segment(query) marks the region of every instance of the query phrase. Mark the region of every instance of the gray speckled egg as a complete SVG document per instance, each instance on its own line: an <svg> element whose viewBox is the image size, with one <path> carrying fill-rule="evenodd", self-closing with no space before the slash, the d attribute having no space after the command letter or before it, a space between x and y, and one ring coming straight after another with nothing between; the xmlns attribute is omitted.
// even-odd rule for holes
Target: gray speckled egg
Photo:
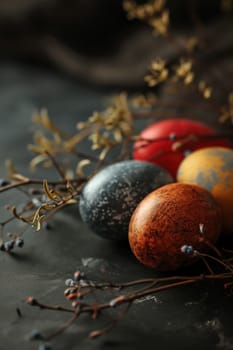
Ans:
<svg viewBox="0 0 233 350"><path fill-rule="evenodd" d="M97 234L105 238L117 240L123 240L128 238L128 227L131 216L138 203L148 194L158 188L174 181L168 172L162 168L154 164L142 161L127 160L129 161L122 161L106 167L93 176L86 185L81 193L79 205L80 214L83 221Z"/></svg>

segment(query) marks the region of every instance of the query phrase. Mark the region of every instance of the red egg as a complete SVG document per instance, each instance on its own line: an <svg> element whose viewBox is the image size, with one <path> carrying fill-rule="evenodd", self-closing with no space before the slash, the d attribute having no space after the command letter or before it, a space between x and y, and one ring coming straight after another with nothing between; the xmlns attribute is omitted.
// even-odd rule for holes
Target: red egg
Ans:
<svg viewBox="0 0 233 350"><path fill-rule="evenodd" d="M214 137L209 137L217 132L212 128L200 122L184 119L169 119L154 123L142 131L140 135L141 140L135 142L133 152L133 159L138 160L149 161L159 165L166 169L173 177L175 180L179 165L186 155L190 153L191 151L206 147L219 146L231 148L230 142L223 138L218 136ZM206 138L202 137L207 134Z"/></svg>
<svg viewBox="0 0 233 350"><path fill-rule="evenodd" d="M217 240L220 234L222 219L222 214L220 208L210 192L203 188L196 185L173 183L162 187L152 192L143 199L136 208L130 220L128 237L130 246L133 253L138 260L145 265L163 271L170 271L187 266L197 261L198 254L208 251L210 244L214 244ZM200 253L193 254L196 251Z"/></svg>

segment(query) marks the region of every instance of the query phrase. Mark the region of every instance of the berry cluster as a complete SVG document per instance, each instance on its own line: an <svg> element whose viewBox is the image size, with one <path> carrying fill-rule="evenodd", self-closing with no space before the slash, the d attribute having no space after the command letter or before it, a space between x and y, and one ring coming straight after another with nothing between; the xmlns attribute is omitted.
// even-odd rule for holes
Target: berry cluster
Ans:
<svg viewBox="0 0 233 350"><path fill-rule="evenodd" d="M9 241L1 242L0 245L0 250L3 251L10 252L16 247L22 248L24 245L24 239L20 237L17 238L8 240Z"/></svg>
<svg viewBox="0 0 233 350"><path fill-rule="evenodd" d="M84 273L77 271L74 273L72 278L68 278L65 282L65 286L64 297L71 303L71 307L59 305L52 305L44 304L40 302L32 296L26 298L26 304L37 307L43 310L51 310L71 314L71 319L53 333L46 336L36 329L32 330L29 336L29 340L34 340L42 342L37 350L52 350L50 342L57 336L62 333L73 324L80 319L81 314L86 314L90 316L92 320L97 319L106 310L110 309L114 311L113 321L103 328L94 330L89 332L89 338L93 339L103 335L112 330L115 325L125 316L130 306L138 304L135 302L147 296L166 290L197 283L207 283L211 281L222 282L224 289L228 291L232 289L233 267L232 262L233 251L224 249L221 251L210 244L210 248L212 249L212 254L204 254L195 249L190 245L182 245L181 252L188 255L191 260L193 255L197 255L203 260L208 272L199 275L181 276L176 275L151 278L146 278L122 283L102 282L89 280ZM101 302L96 302L96 292L99 291L101 298ZM85 298L95 292L94 298ZM200 240L205 239L200 234ZM127 307L122 308L123 304ZM205 244L209 244L207 240ZM111 297L114 293L114 298Z"/></svg>

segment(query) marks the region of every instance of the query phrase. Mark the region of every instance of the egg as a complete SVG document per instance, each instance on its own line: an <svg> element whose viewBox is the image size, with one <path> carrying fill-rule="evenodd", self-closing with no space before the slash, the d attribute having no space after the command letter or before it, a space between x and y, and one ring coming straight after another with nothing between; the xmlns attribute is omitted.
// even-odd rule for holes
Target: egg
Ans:
<svg viewBox="0 0 233 350"><path fill-rule="evenodd" d="M119 162L108 166L102 169L90 179L84 188L80 196L79 207L80 215L83 221L97 234L105 238L119 240L127 240L128 236L128 226L131 215L139 202L149 193L153 190L173 181L171 176L162 168L151 163L131 160Z"/></svg>
<svg viewBox="0 0 233 350"><path fill-rule="evenodd" d="M187 154L194 150L206 147L215 146L231 147L230 143L225 139L221 137L211 138L202 138L201 135L212 135L216 133L216 131L203 123L191 120L177 118L179 119L169 119L157 122L150 125L142 131L138 138L142 139L135 142L133 152L133 159L138 160L143 160L152 162L161 166L168 170L175 180L178 167L181 162ZM181 140L182 137L184 144L178 148L174 148L174 142Z"/></svg>
<svg viewBox="0 0 233 350"><path fill-rule="evenodd" d="M233 150L221 147L215 147L213 148L205 148L194 152L184 159L178 168L177 179L179 182L197 184L209 190L222 208L223 216L223 234L233 234Z"/></svg>
<svg viewBox="0 0 233 350"><path fill-rule="evenodd" d="M161 271L170 271L185 267L197 261L197 257L192 254L187 254L193 251L204 252L208 250L208 246L207 241L213 244L217 241L221 230L221 211L217 203L209 191L199 186L179 183L172 183L164 186L148 194L137 206L130 220L128 238L131 249L136 258L143 264Z"/></svg>

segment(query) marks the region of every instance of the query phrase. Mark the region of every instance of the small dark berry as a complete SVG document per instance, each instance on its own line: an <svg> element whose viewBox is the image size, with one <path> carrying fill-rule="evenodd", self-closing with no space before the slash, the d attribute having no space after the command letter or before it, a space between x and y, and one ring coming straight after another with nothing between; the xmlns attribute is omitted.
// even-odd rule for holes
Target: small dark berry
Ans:
<svg viewBox="0 0 233 350"><path fill-rule="evenodd" d="M81 271L77 271L73 274L75 275L73 276L75 281L77 282L81 280L79 279L84 279L85 276L84 273L80 272Z"/></svg>
<svg viewBox="0 0 233 350"><path fill-rule="evenodd" d="M5 245L2 241L0 244L0 250L5 251Z"/></svg>
<svg viewBox="0 0 233 350"><path fill-rule="evenodd" d="M193 247L190 245L183 245L181 248L181 252L185 254L192 254L193 252Z"/></svg>
<svg viewBox="0 0 233 350"><path fill-rule="evenodd" d="M39 330L35 329L34 328L29 336L29 340L36 340L43 339L43 337L40 332Z"/></svg>
<svg viewBox="0 0 233 350"><path fill-rule="evenodd" d="M65 281L65 285L68 287L72 287L76 284L75 283L72 279L68 279Z"/></svg>
<svg viewBox="0 0 233 350"><path fill-rule="evenodd" d="M4 244L6 252L7 251L11 251L14 247L15 243L14 240L9 240L11 241L6 241Z"/></svg>
<svg viewBox="0 0 233 350"><path fill-rule="evenodd" d="M31 188L30 190L29 188L29 193L33 195L36 195L41 194L41 191L35 188Z"/></svg>
<svg viewBox="0 0 233 350"><path fill-rule="evenodd" d="M72 294L76 292L77 290L77 288L68 288L64 291L64 295L67 296L70 294Z"/></svg>
<svg viewBox="0 0 233 350"><path fill-rule="evenodd" d="M69 288L64 291L64 295L67 296L70 294L70 289Z"/></svg>
<svg viewBox="0 0 233 350"><path fill-rule="evenodd" d="M185 150L183 154L184 156L185 157L186 157L192 153L192 151L190 150Z"/></svg>
<svg viewBox="0 0 233 350"><path fill-rule="evenodd" d="M36 299L34 297L30 296L25 299L26 303L28 303L30 305L36 305L37 303Z"/></svg>
<svg viewBox="0 0 233 350"><path fill-rule="evenodd" d="M22 248L24 245L24 240L21 238L17 238L15 242L16 246Z"/></svg>
<svg viewBox="0 0 233 350"><path fill-rule="evenodd" d="M67 297L68 300L72 300L77 298L78 297L77 293L70 293L72 294L68 294Z"/></svg>
<svg viewBox="0 0 233 350"><path fill-rule="evenodd" d="M170 133L169 137L171 141L172 139L172 141L176 140L176 134L174 133Z"/></svg>
<svg viewBox="0 0 233 350"><path fill-rule="evenodd" d="M47 230L51 230L52 228L51 224L50 224L47 222L43 222L42 224L42 228Z"/></svg>
<svg viewBox="0 0 233 350"><path fill-rule="evenodd" d="M1 178L0 181L0 186L4 186L9 185L10 182L8 180Z"/></svg>

